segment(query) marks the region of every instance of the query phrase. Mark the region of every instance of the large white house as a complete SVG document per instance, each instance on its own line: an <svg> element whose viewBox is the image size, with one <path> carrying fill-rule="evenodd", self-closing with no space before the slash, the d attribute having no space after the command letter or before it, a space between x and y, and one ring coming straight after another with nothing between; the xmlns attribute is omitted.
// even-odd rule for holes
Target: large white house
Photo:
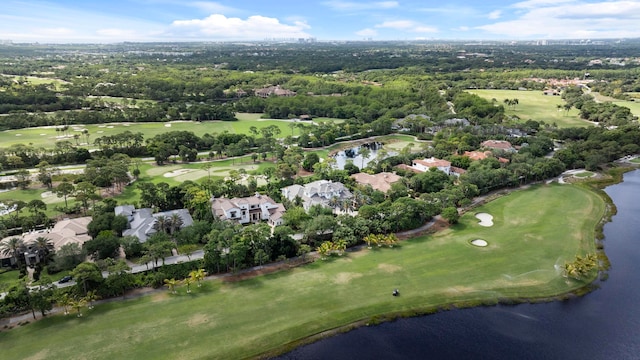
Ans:
<svg viewBox="0 0 640 360"><path fill-rule="evenodd" d="M340 202L347 200L352 198L352 194L342 183L325 180L319 180L307 184L303 186L299 185L292 185L281 189L283 196L291 201L295 201L296 197L298 197L302 200L304 209L308 210L315 205L319 205L337 210L340 206ZM338 201L333 201L332 199L336 199Z"/></svg>
<svg viewBox="0 0 640 360"><path fill-rule="evenodd" d="M225 198L212 198L212 210L215 217L224 220L236 221L241 224L256 223L262 221L267 221L270 225L275 226L282 225L283 221L282 217L285 211L283 204L277 203L267 195L256 194L250 197L229 199Z"/></svg>

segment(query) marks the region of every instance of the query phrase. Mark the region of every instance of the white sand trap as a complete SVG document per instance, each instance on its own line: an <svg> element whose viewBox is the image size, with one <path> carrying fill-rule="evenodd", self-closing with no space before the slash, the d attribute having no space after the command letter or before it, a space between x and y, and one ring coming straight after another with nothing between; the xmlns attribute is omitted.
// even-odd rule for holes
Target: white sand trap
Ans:
<svg viewBox="0 0 640 360"><path fill-rule="evenodd" d="M486 247L488 244L488 242L484 240L480 239L474 239L476 240L472 240L471 243L472 245L480 247Z"/></svg>
<svg viewBox="0 0 640 360"><path fill-rule="evenodd" d="M18 136L18 137L23 135L21 134L17 134L14 136Z"/></svg>
<svg viewBox="0 0 640 360"><path fill-rule="evenodd" d="M42 198L46 198L51 197L56 195L51 191L46 191L42 193L41 192L41 196Z"/></svg>
<svg viewBox="0 0 640 360"><path fill-rule="evenodd" d="M100 125L97 127L101 128L105 128L107 126L105 125Z"/></svg>
<svg viewBox="0 0 640 360"><path fill-rule="evenodd" d="M173 125L169 123L170 124L166 124L163 126L167 127L171 127Z"/></svg>
<svg viewBox="0 0 640 360"><path fill-rule="evenodd" d="M104 131L100 130L96 132L98 133L101 134L99 133L104 133Z"/></svg>
<svg viewBox="0 0 640 360"><path fill-rule="evenodd" d="M46 134L42 133L41 132L40 136L46 136Z"/></svg>
<svg viewBox="0 0 640 360"><path fill-rule="evenodd" d="M114 126L107 126L108 129L110 129L114 128Z"/></svg>
<svg viewBox="0 0 640 360"><path fill-rule="evenodd" d="M487 213L479 213L475 215L476 218L480 220L479 225L486 227L490 227L493 226L493 216Z"/></svg>
<svg viewBox="0 0 640 360"><path fill-rule="evenodd" d="M171 171L164 174L163 176L168 178L173 177L174 177L188 173L192 171L194 171L194 169L179 169L177 170Z"/></svg>

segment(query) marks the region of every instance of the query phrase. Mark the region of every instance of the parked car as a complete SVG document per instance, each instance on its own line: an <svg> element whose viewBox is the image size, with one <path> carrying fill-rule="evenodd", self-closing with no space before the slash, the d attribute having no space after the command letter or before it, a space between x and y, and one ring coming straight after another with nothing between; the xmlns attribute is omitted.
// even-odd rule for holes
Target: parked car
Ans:
<svg viewBox="0 0 640 360"><path fill-rule="evenodd" d="M72 280L72 276L70 275L66 275L68 276L65 276L58 281L58 283L66 283Z"/></svg>

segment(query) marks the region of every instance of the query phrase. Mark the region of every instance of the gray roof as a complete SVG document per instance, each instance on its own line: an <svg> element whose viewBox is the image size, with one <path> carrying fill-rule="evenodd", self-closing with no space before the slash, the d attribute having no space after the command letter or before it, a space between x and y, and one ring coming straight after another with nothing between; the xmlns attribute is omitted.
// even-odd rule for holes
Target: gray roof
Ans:
<svg viewBox="0 0 640 360"><path fill-rule="evenodd" d="M174 214L178 214L182 221L181 228L192 225L193 220L187 209L170 210L165 212L153 213L151 209L147 208L139 209L136 210L132 205L117 206L115 210L116 215L123 215L127 216L129 210L132 210L128 217L129 221L129 228L123 232L123 236L136 236L141 242L145 242L149 236L156 232L156 231L153 227L156 222L157 217L161 216L170 217Z"/></svg>

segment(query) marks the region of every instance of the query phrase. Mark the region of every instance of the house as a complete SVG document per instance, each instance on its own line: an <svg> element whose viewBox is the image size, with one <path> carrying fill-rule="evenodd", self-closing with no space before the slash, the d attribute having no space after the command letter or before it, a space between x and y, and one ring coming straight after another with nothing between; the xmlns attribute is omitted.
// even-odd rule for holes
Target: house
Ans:
<svg viewBox="0 0 640 360"><path fill-rule="evenodd" d="M262 98L267 98L272 95L279 96L288 97L295 96L296 94L297 93L286 89L282 89L279 85L276 86L270 86L265 88L257 89L254 90L255 95Z"/></svg>
<svg viewBox="0 0 640 360"><path fill-rule="evenodd" d="M307 184L303 186L299 185L292 185L281 189L283 196L292 202L298 197L302 200L304 209L308 210L315 205L319 205L333 209L335 211L340 209L340 205L346 200L350 200L352 196L351 192L340 182L334 182L327 180L319 180Z"/></svg>
<svg viewBox="0 0 640 360"><path fill-rule="evenodd" d="M38 263L40 259L33 245L36 243L36 239L41 237L45 238L50 242L52 250L59 251L62 246L69 244L76 243L81 247L87 241L92 240L88 233L88 224L92 221L92 217L81 217L72 219L68 218L58 222L50 229L34 231L22 234L21 238L26 248L24 253L26 264L31 265ZM3 266L12 265L12 259L0 256L0 260ZM11 236L1 241L6 241L14 236Z"/></svg>
<svg viewBox="0 0 640 360"><path fill-rule="evenodd" d="M422 173L428 171L432 168L436 168L441 171L448 175L453 175L457 177L466 172L466 170L452 166L450 161L438 159L431 157L431 158L423 159L422 160L418 159L412 161L412 165L410 166L403 164L397 166L397 168L410 171L417 173Z"/></svg>
<svg viewBox="0 0 640 360"><path fill-rule="evenodd" d="M358 184L366 186L366 185L370 185L374 190L378 190L386 193L390 189L392 184L396 182L400 181L401 177L393 173L386 172L382 172L377 174L371 175L363 172L350 175Z"/></svg>
<svg viewBox="0 0 640 360"><path fill-rule="evenodd" d="M419 159L413 160L411 166L421 172L425 172L434 167L441 171L445 172L447 175L451 175L451 162L432 157L430 158L421 160Z"/></svg>
<svg viewBox="0 0 640 360"><path fill-rule="evenodd" d="M116 207L114 211L116 216L121 215L127 217L129 224L128 228L123 232L123 236L136 236L142 243L146 242L147 238L151 235L157 232L154 226L160 216L161 217L171 218L175 215L179 216L181 223L180 228L192 225L193 220L187 209L181 209L155 213L149 208L135 209L134 205L122 205Z"/></svg>
<svg viewBox="0 0 640 360"><path fill-rule="evenodd" d="M283 215L286 210L282 203L277 203L268 196L256 193L255 195L250 197L229 199L223 198L212 198L211 203L212 211L215 217L224 220L235 221L241 224L255 223L263 221L267 221L272 226L278 226L283 224Z"/></svg>
<svg viewBox="0 0 640 360"><path fill-rule="evenodd" d="M469 120L462 118L450 118L452 119L448 119L443 122L444 125L450 127L463 127L470 126L471 124Z"/></svg>
<svg viewBox="0 0 640 360"><path fill-rule="evenodd" d="M489 157L493 157L492 153L489 151L464 151L466 152L462 155L468 157L472 160L483 160Z"/></svg>
<svg viewBox="0 0 640 360"><path fill-rule="evenodd" d="M481 143L481 148L487 148L493 150L500 150L508 152L516 152L516 150L509 141L501 140L487 140Z"/></svg>

